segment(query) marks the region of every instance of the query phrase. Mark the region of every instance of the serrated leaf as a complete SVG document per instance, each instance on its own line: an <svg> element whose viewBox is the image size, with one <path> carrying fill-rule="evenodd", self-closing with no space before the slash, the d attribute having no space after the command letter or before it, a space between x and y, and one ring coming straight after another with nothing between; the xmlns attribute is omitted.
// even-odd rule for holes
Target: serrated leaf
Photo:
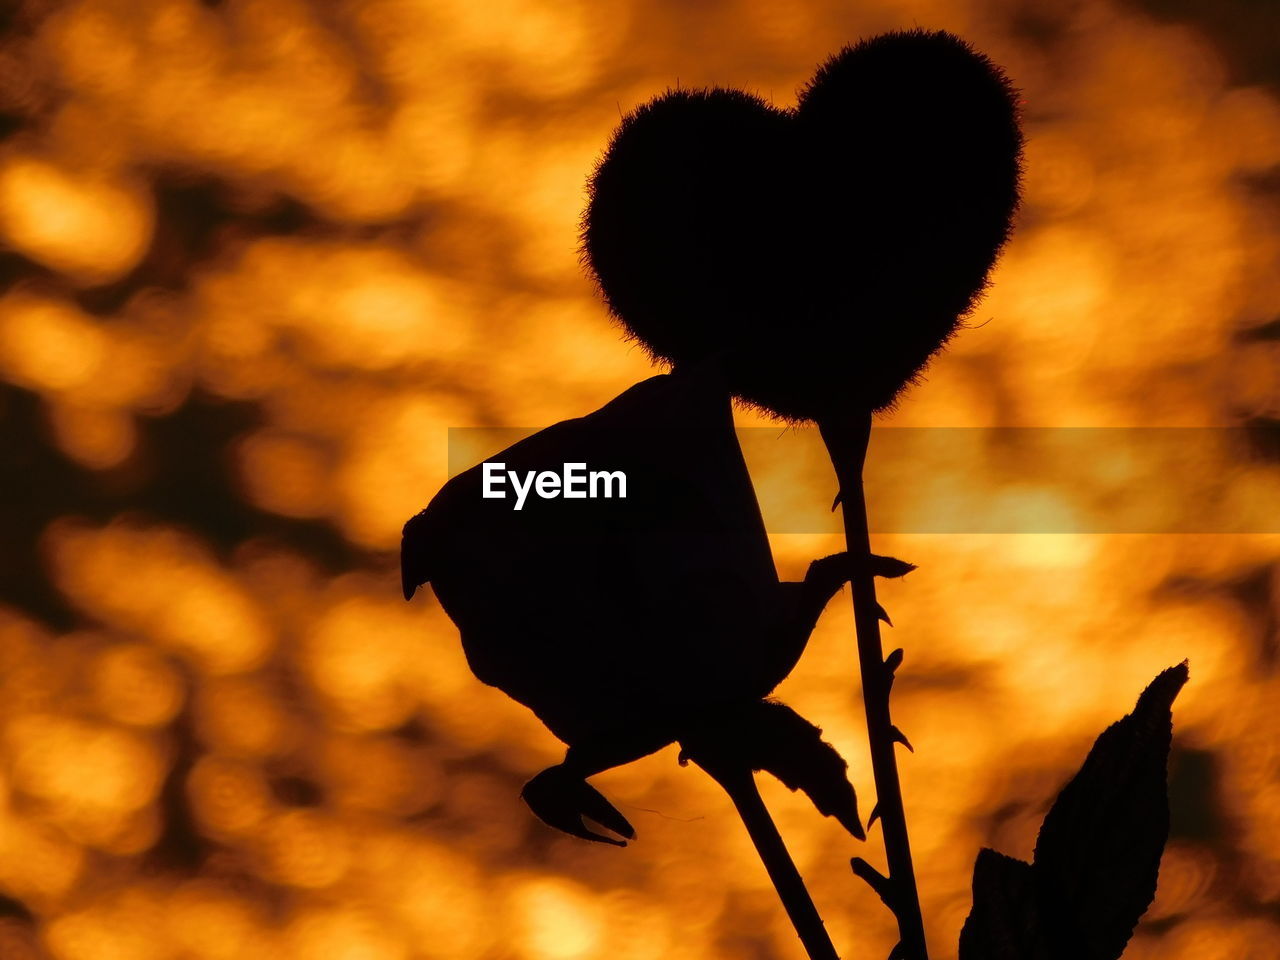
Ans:
<svg viewBox="0 0 1280 960"><path fill-rule="evenodd" d="M973 906L961 931L959 950L960 960L1039 960L1046 956L1036 942L1036 917L1035 888L1031 864L1007 856L985 847L980 852L975 864L973 878Z"/></svg>
<svg viewBox="0 0 1280 960"><path fill-rule="evenodd" d="M1172 732L1171 705L1189 676L1186 662L1161 673L1142 693L1133 712L1100 734L1079 772L1063 789L1046 817L1036 845L1033 873L1042 933L1055 958L1075 960L1118 960L1155 893L1159 864L1168 833L1167 764Z"/></svg>

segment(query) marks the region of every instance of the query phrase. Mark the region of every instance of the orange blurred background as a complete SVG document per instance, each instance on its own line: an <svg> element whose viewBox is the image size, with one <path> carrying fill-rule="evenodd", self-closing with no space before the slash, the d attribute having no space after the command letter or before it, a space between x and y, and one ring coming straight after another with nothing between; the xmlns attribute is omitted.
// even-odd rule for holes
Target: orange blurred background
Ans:
<svg viewBox="0 0 1280 960"><path fill-rule="evenodd" d="M577 262L576 231L588 170L622 113L673 83L742 85L786 105L817 63L847 40L915 24L959 32L1005 67L1026 95L1027 202L989 298L886 426L1247 426L1265 438L1280 424L1279 78L1275 11L1263 4L879 0L868 2L493 0L28 0L0 8L0 430L0 958L69 960L358 960L798 958L802 953L728 801L670 750L596 779L638 828L640 840L621 852L560 836L535 821L516 797L523 781L562 752L533 716L469 675L454 629L431 599L400 600L395 559L400 527L445 481L447 427L546 424L593 409L650 370L639 349L622 343ZM1191 960L1280 958L1280 537L1273 535L897 535L875 544L922 567L882 591L907 657L895 691L896 718L917 749L901 766L933 955L953 958L979 847L1029 858L1040 816L1094 739L1160 669L1190 657L1192 680L1176 704L1172 832L1157 898L1127 956ZM772 781L763 788L841 953L852 960L885 957L895 938L889 914L846 866L854 853L883 866L878 829L863 847ZM846 757L868 811L872 794L847 601L833 604L782 697L821 725ZM839 541L820 534L775 536L779 568L792 578ZM1277 463L1222 455L1235 497L1276 484ZM795 495L830 503L829 474L796 477ZM1072 510L1071 490L1058 490L1032 508Z"/></svg>

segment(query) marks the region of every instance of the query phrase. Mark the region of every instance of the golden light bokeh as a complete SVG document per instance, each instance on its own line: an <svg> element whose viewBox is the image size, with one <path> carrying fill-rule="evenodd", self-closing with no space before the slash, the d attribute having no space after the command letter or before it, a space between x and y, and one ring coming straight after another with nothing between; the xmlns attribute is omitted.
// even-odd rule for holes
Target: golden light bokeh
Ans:
<svg viewBox="0 0 1280 960"><path fill-rule="evenodd" d="M671 85L741 85L786 106L820 59L856 37L914 24L957 31L1004 66L1026 97L1026 204L986 301L886 427L1249 427L1265 437L1280 417L1280 228L1275 220L1280 108L1275 86L1241 71L1220 35L1113 0L1035 6L1010 0L730 1L715 4L566 0L24 0L0 40L0 419L5 431L0 613L0 958L51 960L628 960L802 956L799 945L727 800L669 750L596 779L639 829L630 849L599 848L550 832L517 800L522 781L559 758L562 747L526 710L471 677L453 627L430 597L401 602L395 556L401 526L449 476L449 427L538 427L592 410L651 371L640 350L619 340L576 257L585 178L621 114ZM921 566L882 592L907 658L894 692L896 718L917 749L901 766L932 956L953 958L980 846L1028 858L1043 811L1098 734L1161 669L1189 657L1192 679L1175 706L1174 829L1156 900L1128 955L1176 960L1280 958L1280 534L891 534L875 545ZM878 833L865 848L772 781L761 786L843 956L884 957L895 940L891 917L847 867L855 853L882 867ZM866 812L873 802L847 600L833 604L781 696L820 725L848 760ZM1221 511L1269 530L1254 504L1276 502L1275 439L1270 460L1222 444L1154 471L1111 449L1099 468L1114 484L1142 483L1142 514L1157 528L1183 508L1160 473L1194 479ZM1053 464L992 458L993 509L1006 517L1098 517L1109 508L1089 490L1043 480ZM777 509L830 504L831 474L771 453L756 435L748 457ZM893 477L906 530L974 506L946 471L908 465ZM779 570L794 579L810 559L840 548L834 535L775 534Z"/></svg>

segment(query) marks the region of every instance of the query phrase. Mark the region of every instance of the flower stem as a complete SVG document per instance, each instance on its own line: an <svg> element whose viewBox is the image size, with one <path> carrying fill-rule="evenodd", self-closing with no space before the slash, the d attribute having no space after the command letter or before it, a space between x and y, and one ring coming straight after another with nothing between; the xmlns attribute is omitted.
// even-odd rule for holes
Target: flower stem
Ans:
<svg viewBox="0 0 1280 960"><path fill-rule="evenodd" d="M799 873L760 795L750 769L729 770L720 764L713 763L703 766L696 755L691 758L717 781L729 796L739 814L810 960L839 960L838 955Z"/></svg>
<svg viewBox="0 0 1280 960"><path fill-rule="evenodd" d="M889 700L892 672L885 666L881 642L874 579L870 573L860 574L851 581L857 642L872 766L889 872L890 905L898 922L900 941L898 954L906 960L927 960L922 915L909 842L895 752L895 733L890 717ZM854 558L870 556L869 532L862 475L871 428L870 413L855 420L840 422L819 422L820 431L834 465L840 488L847 549Z"/></svg>

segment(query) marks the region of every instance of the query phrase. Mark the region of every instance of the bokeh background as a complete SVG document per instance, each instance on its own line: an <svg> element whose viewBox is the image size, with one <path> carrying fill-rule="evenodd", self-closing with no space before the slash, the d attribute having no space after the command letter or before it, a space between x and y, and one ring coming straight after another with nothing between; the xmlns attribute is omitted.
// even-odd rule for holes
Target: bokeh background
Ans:
<svg viewBox="0 0 1280 960"><path fill-rule="evenodd" d="M1006 67L1026 96L1027 202L989 298L886 426L1247 426L1255 452L1220 456L1237 492L1274 481L1280 350L1278 8L1265 2L953 0L716 0L561 0L12 0L0 8L0 955L7 960L359 960L797 958L801 952L728 802L670 750L596 779L637 825L641 839L624 851L574 841L537 824L516 798L522 782L561 751L530 714L469 675L454 630L431 599L400 600L394 564L400 526L445 480L448 426L539 426L593 409L650 370L611 326L576 258L584 179L621 113L670 85L739 84L787 105L817 63L847 40L916 24L958 31ZM1280 539L1273 535L893 535L876 544L922 567L882 591L908 655L895 692L897 719L917 748L902 768L932 951L953 958L979 847L1029 858L1041 814L1095 737L1161 668L1190 657L1192 680L1176 704L1172 834L1157 897L1128 955L1179 960L1280 958ZM781 786L763 789L844 957L883 958L895 940L890 916L847 867L853 853L883 864L878 830L863 848ZM846 601L832 605L783 697L826 729L870 808L871 786ZM775 537L779 568L790 577L839 543L820 534ZM829 504L835 481L818 470L795 479L795 495ZM1055 488L1035 503L1070 509L1073 490Z"/></svg>

